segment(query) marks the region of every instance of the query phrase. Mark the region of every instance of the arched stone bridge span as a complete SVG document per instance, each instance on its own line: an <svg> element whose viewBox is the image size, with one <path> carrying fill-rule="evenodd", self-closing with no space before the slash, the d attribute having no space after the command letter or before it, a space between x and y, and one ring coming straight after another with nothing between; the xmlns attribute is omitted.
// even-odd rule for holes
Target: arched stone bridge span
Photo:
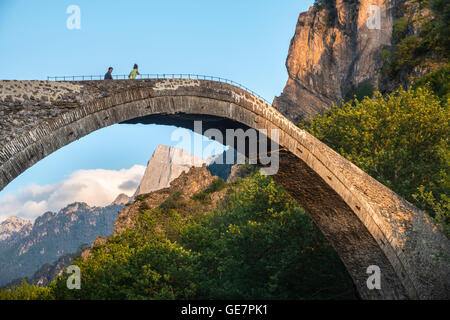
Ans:
<svg viewBox="0 0 450 320"><path fill-rule="evenodd" d="M275 178L304 208L330 241L342 259L362 297L366 299L415 299L450 298L450 245L448 239L439 232L428 216L306 132L300 129L265 102L238 87L214 81L181 79L162 79L158 80L137 80L68 82L29 81L0 81L0 190L29 167L56 150L94 131L113 124L125 122L166 123L189 127L193 119L203 120L222 129L229 126L270 130L279 129L280 169ZM369 290L366 283L369 276L366 272L369 265L378 265L381 271L381 290Z"/></svg>

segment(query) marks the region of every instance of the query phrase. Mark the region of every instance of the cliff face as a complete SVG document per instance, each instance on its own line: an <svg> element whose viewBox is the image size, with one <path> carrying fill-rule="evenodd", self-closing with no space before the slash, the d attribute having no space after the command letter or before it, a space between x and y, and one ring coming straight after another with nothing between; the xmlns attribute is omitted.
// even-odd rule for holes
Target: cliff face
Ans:
<svg viewBox="0 0 450 320"><path fill-rule="evenodd" d="M136 191L135 196L147 193L169 187L171 181L172 181L181 175L181 173L186 172L192 167L200 167L206 162L204 160L176 147L171 147L163 145L159 145L154 152L148 163L146 170L139 186Z"/></svg>
<svg viewBox="0 0 450 320"><path fill-rule="evenodd" d="M291 120L297 121L328 109L331 104L339 105L344 97L349 94L362 83L369 83L377 88L379 84L382 64L381 51L391 44L392 28L398 6L404 1L401 0L327 0L313 6L306 12L300 14L294 36L291 41L286 65L288 73L288 79L284 90L280 96L275 98L273 105ZM379 21L374 6L379 8Z"/></svg>

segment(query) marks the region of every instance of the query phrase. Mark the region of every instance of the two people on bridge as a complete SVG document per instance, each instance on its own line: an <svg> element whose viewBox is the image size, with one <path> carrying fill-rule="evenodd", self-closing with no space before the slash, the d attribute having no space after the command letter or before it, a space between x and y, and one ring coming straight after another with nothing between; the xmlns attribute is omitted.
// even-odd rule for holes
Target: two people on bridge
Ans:
<svg viewBox="0 0 450 320"><path fill-rule="evenodd" d="M130 79L136 79L136 76L140 74L138 70L138 65L136 64L134 64L133 68L128 77ZM104 80L113 80L112 74L113 68L111 67L109 67L107 72L104 77Z"/></svg>

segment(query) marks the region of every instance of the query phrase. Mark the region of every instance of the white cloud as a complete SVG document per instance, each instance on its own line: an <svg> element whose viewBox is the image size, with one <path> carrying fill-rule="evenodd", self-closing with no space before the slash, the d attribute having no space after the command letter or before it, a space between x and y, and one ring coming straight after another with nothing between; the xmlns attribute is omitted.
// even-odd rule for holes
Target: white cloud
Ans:
<svg viewBox="0 0 450 320"><path fill-rule="evenodd" d="M55 184L41 186L37 185L31 185L22 189L16 194L6 194L0 201L0 222L11 216L17 216L27 219L34 219L47 211L51 211L55 212L73 202L85 202L91 206L105 206L110 204L120 193L124 193L130 196L133 195L145 171L145 167L140 165L135 165L129 169L113 170L96 169L94 170L78 170L71 174L67 179Z"/></svg>

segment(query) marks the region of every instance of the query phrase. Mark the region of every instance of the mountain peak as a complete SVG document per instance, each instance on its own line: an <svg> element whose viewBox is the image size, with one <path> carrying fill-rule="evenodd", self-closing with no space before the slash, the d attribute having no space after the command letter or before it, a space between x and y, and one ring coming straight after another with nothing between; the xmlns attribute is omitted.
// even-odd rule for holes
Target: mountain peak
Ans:
<svg viewBox="0 0 450 320"><path fill-rule="evenodd" d="M31 221L18 217L14 216L9 216L8 218L4 220L1 224L6 223L17 223L21 224L32 223Z"/></svg>
<svg viewBox="0 0 450 320"><path fill-rule="evenodd" d="M9 238L14 234L19 232L24 229L22 228L30 227L30 229L33 224L33 222L18 217L12 216L11 216L7 218L7 219L0 223L0 241L5 240Z"/></svg>
<svg viewBox="0 0 450 320"><path fill-rule="evenodd" d="M86 209L92 208L89 205L83 202L74 202L72 203L71 203L61 210L60 212L67 213L65 214L79 211L81 208Z"/></svg>
<svg viewBox="0 0 450 320"><path fill-rule="evenodd" d="M198 167L202 166L205 162L205 160L192 154L185 150L174 146L169 146L160 144L155 150L152 156L149 160L149 163L152 158L163 156L167 156L168 160L173 163L178 165L182 165L192 167Z"/></svg>
<svg viewBox="0 0 450 320"><path fill-rule="evenodd" d="M120 193L116 198L111 204L112 205L124 205L128 203L131 199L132 198L123 193Z"/></svg>
<svg viewBox="0 0 450 320"><path fill-rule="evenodd" d="M135 196L137 195L144 194L164 188L169 187L171 182L178 177L184 172L186 172L193 167L201 167L205 162L205 160L190 153L182 149L172 146L158 145L148 162L146 170L139 186L136 191Z"/></svg>

